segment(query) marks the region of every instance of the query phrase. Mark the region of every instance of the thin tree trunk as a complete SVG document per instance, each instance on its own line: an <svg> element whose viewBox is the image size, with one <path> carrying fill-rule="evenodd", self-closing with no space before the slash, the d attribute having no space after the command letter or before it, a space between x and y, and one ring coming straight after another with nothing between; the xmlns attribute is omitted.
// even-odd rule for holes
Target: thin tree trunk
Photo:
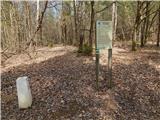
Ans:
<svg viewBox="0 0 160 120"><path fill-rule="evenodd" d="M28 16L28 28L29 32L28 30L29 34L29 40L31 38L32 28L31 30L32 22L31 17L31 13L29 4L27 4Z"/></svg>
<svg viewBox="0 0 160 120"><path fill-rule="evenodd" d="M83 50L83 45L84 39L84 35L81 29L80 31L80 37L79 50L80 54Z"/></svg>
<svg viewBox="0 0 160 120"><path fill-rule="evenodd" d="M149 19L150 17L149 14L149 9L150 1L146 1L146 16L149 16L147 17L146 18L145 30L144 43L145 44L146 44L148 35Z"/></svg>
<svg viewBox="0 0 160 120"><path fill-rule="evenodd" d="M158 27L157 40L157 47L159 47L160 45L159 46L160 38L160 6L159 4L159 8L158 19Z"/></svg>
<svg viewBox="0 0 160 120"><path fill-rule="evenodd" d="M64 39L65 37L64 41L64 45L66 45L68 40L67 39L67 25L65 23L64 28Z"/></svg>
<svg viewBox="0 0 160 120"><path fill-rule="evenodd" d="M14 32L13 28L13 24L12 13L13 9L12 11L12 5L10 3L10 34L11 32L10 36L13 36ZM13 38L9 41L14 41L14 36ZM9 47L13 48L12 47L14 46L10 46L10 42L7 43L9 43ZM14 44L15 44L15 43L14 42Z"/></svg>
<svg viewBox="0 0 160 120"><path fill-rule="evenodd" d="M73 43L73 39L74 35L73 29L72 18L70 16L71 26L70 24L71 28L71 32L70 45L74 44Z"/></svg>
<svg viewBox="0 0 160 120"><path fill-rule="evenodd" d="M75 30L75 41L72 43L76 44L77 39L78 41L78 36L77 23L77 18L76 5L75 0L73 0L74 12L74 18Z"/></svg>
<svg viewBox="0 0 160 120"><path fill-rule="evenodd" d="M40 42L42 42L42 33L43 31L42 32L43 28L42 25L43 27L43 23L42 23L39 33ZM39 18L40 10L38 7L38 16ZM38 6L39 7L40 7L40 2ZM40 18L36 19L38 20ZM39 21L37 21L37 22L38 22ZM38 26L38 23L37 24Z"/></svg>
<svg viewBox="0 0 160 120"><path fill-rule="evenodd" d="M137 1L137 9L135 22L133 31L132 42L132 50L135 51L136 49L137 44L136 46L137 37L137 33L139 28L140 14L140 11L142 6L140 1Z"/></svg>
<svg viewBox="0 0 160 120"><path fill-rule="evenodd" d="M112 19L113 31L113 35L111 36L113 36L112 40L114 41L112 41L113 43L116 39L116 35L117 21L117 9L116 0L114 0L112 7Z"/></svg>
<svg viewBox="0 0 160 120"><path fill-rule="evenodd" d="M17 27L16 26L17 31L16 29L17 33L17 37L18 45L18 50L17 48L18 53L20 53L22 49L21 50L22 38L21 34L22 34L20 30L21 25L20 27L20 20L19 22L20 18L20 15L17 8L19 7L18 4L14 4L15 6L14 5L15 9L14 7L15 11L15 15L16 15L15 19L15 23Z"/></svg>
<svg viewBox="0 0 160 120"><path fill-rule="evenodd" d="M6 24L2 27L4 29L4 39L3 38L1 42L3 45L2 45L2 50L4 46L4 48L8 47L8 39L9 39L9 33L8 33L8 29L7 29L7 21L5 21L5 23L4 24ZM7 20L5 12L2 10L3 16L4 16L5 20ZM8 28L9 28L9 27ZM10 29L9 29L10 30Z"/></svg>
<svg viewBox="0 0 160 120"><path fill-rule="evenodd" d="M43 34L42 30L42 26L41 25L40 32L40 42L42 42L42 32Z"/></svg>
<svg viewBox="0 0 160 120"><path fill-rule="evenodd" d="M39 6L40 6L39 0L37 0L37 14L36 19L37 23L36 23L38 27L39 22L40 10ZM36 47L38 43L38 33L36 36ZM41 29L40 27L40 31L41 33Z"/></svg>
<svg viewBox="0 0 160 120"><path fill-rule="evenodd" d="M139 30L140 32L138 33L142 34L140 36L140 44L141 42L140 47L144 47L145 31L146 25L146 19L147 21L146 17L143 21L144 22L141 22L139 26ZM144 10L140 9L140 17L141 15L140 20L144 17L145 17L146 14L143 15L143 11ZM145 6L144 11L145 12L146 12L146 8L147 9L145 5L144 8ZM143 9L143 4L142 7Z"/></svg>
<svg viewBox="0 0 160 120"><path fill-rule="evenodd" d="M127 41L124 30L123 26L121 26L122 32L124 43L125 49L127 46Z"/></svg>
<svg viewBox="0 0 160 120"><path fill-rule="evenodd" d="M41 13L41 16L39 18L38 24L35 31L34 31L33 35L30 40L29 43L29 44L33 44L31 43L35 44L33 43L34 41L34 39L37 33L40 29L42 27L43 17L44 19L44 14L47 8L48 0L47 2L46 0L44 9Z"/></svg>
<svg viewBox="0 0 160 120"><path fill-rule="evenodd" d="M90 27L89 40L89 44L90 48L92 48L93 42L93 32L94 18L94 1L91 1L91 20Z"/></svg>
<svg viewBox="0 0 160 120"><path fill-rule="evenodd" d="M140 24L142 24L141 28L140 32L141 30L141 39L140 42L141 40L141 45L139 46L144 47L144 43L145 35L146 21L146 20L145 18L143 23Z"/></svg>

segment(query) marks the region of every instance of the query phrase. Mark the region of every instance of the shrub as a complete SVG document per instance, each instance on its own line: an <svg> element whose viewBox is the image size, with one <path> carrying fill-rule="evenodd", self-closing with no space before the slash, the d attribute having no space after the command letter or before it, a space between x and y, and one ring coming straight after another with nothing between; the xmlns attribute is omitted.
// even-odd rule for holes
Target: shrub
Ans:
<svg viewBox="0 0 160 120"><path fill-rule="evenodd" d="M83 48L79 48L77 52L79 53L83 53Z"/></svg>
<svg viewBox="0 0 160 120"><path fill-rule="evenodd" d="M137 43L134 41L132 41L132 51L136 51L136 49Z"/></svg>
<svg viewBox="0 0 160 120"><path fill-rule="evenodd" d="M53 43L52 42L48 42L48 47L52 48L53 47Z"/></svg>
<svg viewBox="0 0 160 120"><path fill-rule="evenodd" d="M85 44L84 43L83 48L82 50L84 55L91 55L92 53L92 47L88 46L90 45Z"/></svg>

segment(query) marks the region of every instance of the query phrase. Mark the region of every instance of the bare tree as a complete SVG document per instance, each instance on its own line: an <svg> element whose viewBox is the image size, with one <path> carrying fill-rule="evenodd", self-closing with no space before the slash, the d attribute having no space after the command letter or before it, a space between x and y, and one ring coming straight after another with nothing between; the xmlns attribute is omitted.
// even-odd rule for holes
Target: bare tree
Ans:
<svg viewBox="0 0 160 120"><path fill-rule="evenodd" d="M91 1L90 5L91 3L91 19L90 26L89 39L89 44L90 48L92 48L93 42L93 32L94 18L95 15L94 10L94 1Z"/></svg>
<svg viewBox="0 0 160 120"><path fill-rule="evenodd" d="M159 47L160 37L160 5L159 3L159 7L158 18L158 26L157 39L157 47Z"/></svg>
<svg viewBox="0 0 160 120"><path fill-rule="evenodd" d="M113 26L113 36L112 34L113 38L112 41L113 39L113 43L116 39L116 35L117 21L117 9L116 0L114 0L113 4L112 5L112 20L113 24L112 22Z"/></svg>
<svg viewBox="0 0 160 120"><path fill-rule="evenodd" d="M29 42L29 45L33 45L32 44L34 45L35 43L34 39L37 33L40 29L42 27L43 17L44 19L44 14L47 8L48 1L46 1L45 4L45 6L42 12L41 11L41 15L39 15L38 22L36 29L34 33Z"/></svg>
<svg viewBox="0 0 160 120"><path fill-rule="evenodd" d="M135 51L136 49L136 47L137 35L139 31L140 21L141 13L140 13L143 3L141 1L137 1L137 6L136 17L133 30L132 41L132 50Z"/></svg>
<svg viewBox="0 0 160 120"><path fill-rule="evenodd" d="M143 9L141 9L142 13L141 12L141 17L146 17L144 18L144 19L142 23L141 22L142 26L141 24L141 30L139 30L141 33L141 38L140 36L141 40L140 38L141 43L141 47L143 47L146 42L147 36L148 38L148 33L149 21L149 16L147 15L150 13L149 10L150 1L145 1L144 4L145 5ZM145 13L143 13L144 10ZM148 17L147 17L144 16L148 16Z"/></svg>
<svg viewBox="0 0 160 120"><path fill-rule="evenodd" d="M74 18L75 30L75 41L79 40L78 39L78 35L77 24L77 15L76 4L75 0L73 0L74 12Z"/></svg>

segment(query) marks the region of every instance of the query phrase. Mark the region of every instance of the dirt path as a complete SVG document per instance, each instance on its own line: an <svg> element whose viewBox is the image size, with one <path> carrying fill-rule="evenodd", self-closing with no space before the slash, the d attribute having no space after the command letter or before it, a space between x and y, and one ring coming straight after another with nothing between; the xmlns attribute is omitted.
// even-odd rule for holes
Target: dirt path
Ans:
<svg viewBox="0 0 160 120"><path fill-rule="evenodd" d="M108 82L107 75L107 61L107 57L105 51L102 51L101 58L101 63L100 68L101 72L100 77L100 91L95 90L95 62L93 57L83 57L85 56L78 57L74 51L76 49L69 50L63 53L66 49L64 48L55 52L51 51L50 57L44 60L37 62L31 62L28 64L6 69L2 74L2 88L1 92L2 96L2 119L9 120L19 120L42 120L46 119L51 120L113 120L160 120L160 74L159 67L160 63L159 59L160 57L158 52L153 50L149 51L145 50L139 51L136 53L130 52L124 49L114 48L113 55L113 89L107 89ZM26 75L30 77L30 84L32 92L33 98L33 104L30 109L22 110L18 110L15 81L19 76L23 76Z"/></svg>

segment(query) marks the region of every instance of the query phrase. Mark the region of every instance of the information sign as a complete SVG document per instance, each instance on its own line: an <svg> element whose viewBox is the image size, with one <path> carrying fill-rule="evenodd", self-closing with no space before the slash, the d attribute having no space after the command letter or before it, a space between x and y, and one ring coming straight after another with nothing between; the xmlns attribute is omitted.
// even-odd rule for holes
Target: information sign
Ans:
<svg viewBox="0 0 160 120"><path fill-rule="evenodd" d="M103 49L107 48L108 49L112 49L112 21L97 21L96 24L96 49Z"/></svg>

